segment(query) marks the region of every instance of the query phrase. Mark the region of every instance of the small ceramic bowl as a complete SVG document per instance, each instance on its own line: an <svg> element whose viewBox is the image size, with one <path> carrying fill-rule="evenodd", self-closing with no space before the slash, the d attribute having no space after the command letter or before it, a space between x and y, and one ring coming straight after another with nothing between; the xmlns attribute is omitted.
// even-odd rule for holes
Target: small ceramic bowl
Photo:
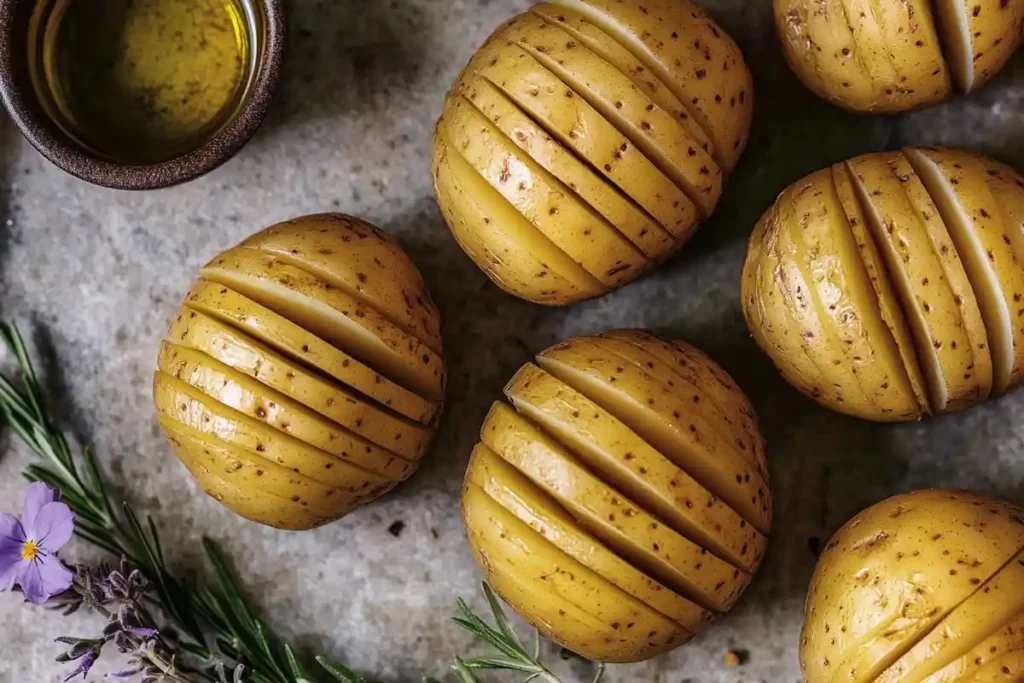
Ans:
<svg viewBox="0 0 1024 683"><path fill-rule="evenodd" d="M240 19L233 28L244 33L249 48L242 68L232 106L209 132L193 140L191 145L164 158L138 160L85 143L68 129L50 95L39 86L40 59L29 56L36 48L29 42L43 39L33 37L33 32L40 33L38 14L52 11L63 0L0 0L0 99L23 134L42 155L66 172L91 183L117 189L140 190L161 188L192 180L214 169L234 156L252 137L264 119L281 70L286 32L286 19L282 0L237 0ZM112 107L109 115L114 127L121 123L120 113Z"/></svg>

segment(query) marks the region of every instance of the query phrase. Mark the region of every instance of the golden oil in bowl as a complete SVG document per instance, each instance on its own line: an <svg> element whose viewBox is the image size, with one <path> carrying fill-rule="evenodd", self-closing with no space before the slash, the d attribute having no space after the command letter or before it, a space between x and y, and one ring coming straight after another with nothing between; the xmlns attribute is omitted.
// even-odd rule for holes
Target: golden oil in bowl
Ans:
<svg viewBox="0 0 1024 683"><path fill-rule="evenodd" d="M29 23L28 66L33 88L47 116L72 140L98 157L122 164L158 164L183 155L205 144L238 113L253 78L259 54L260 15L246 0L42 0L36 4Z"/></svg>

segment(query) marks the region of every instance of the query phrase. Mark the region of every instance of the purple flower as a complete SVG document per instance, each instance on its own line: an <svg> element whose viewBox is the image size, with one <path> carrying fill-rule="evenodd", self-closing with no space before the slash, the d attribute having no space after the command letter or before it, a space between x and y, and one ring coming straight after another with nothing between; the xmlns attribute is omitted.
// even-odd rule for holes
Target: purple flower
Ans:
<svg viewBox="0 0 1024 683"><path fill-rule="evenodd" d="M60 501L60 493L37 481L27 487L21 521L9 514L0 514L0 590L8 590L16 583L31 603L43 604L51 597L61 593L71 586L74 574L57 558L56 552L71 539L74 528L74 516L69 507Z"/></svg>

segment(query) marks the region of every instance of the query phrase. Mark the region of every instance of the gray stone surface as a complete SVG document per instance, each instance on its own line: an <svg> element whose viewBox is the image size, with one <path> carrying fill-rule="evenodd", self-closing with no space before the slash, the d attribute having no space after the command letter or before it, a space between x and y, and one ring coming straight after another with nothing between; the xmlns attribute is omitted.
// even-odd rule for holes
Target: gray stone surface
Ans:
<svg viewBox="0 0 1024 683"><path fill-rule="evenodd" d="M752 142L717 213L685 251L653 276L599 300L557 311L531 305L502 294L460 252L441 221L430 187L428 139L447 85L489 30L529 0L385 0L379 2L294 0L288 67L269 120L251 144L222 169L183 187L141 195L108 191L73 180L42 160L0 115L0 315L20 321L44 364L54 406L80 440L94 446L116 490L158 520L174 568L188 576L203 576L199 537L208 534L226 547L260 611L277 630L307 651L327 652L388 683L439 673L452 654L471 646L448 620L456 596L475 596L478 574L465 542L456 506L460 481L478 425L507 378L533 353L567 336L621 326L643 326L690 340L716 357L751 394L767 434L777 503L777 529L766 565L736 610L688 646L644 665L612 667L610 681L798 682L797 641L805 590L814 564L812 540L825 538L857 510L889 494L924 486L964 487L1024 500L1024 392L958 415L901 426L870 425L820 410L783 383L747 336L738 305L738 277L747 235L757 217L785 185L822 165L901 140L977 146L1024 168L1023 60L981 93L900 119L850 117L810 97L785 69L774 40L768 0L704 2L740 43L757 76L757 122ZM149 387L159 339L198 267L213 254L271 222L325 209L362 215L396 234L423 270L441 306L451 375L450 407L440 438L418 476L385 499L324 529L300 534L275 531L242 521L202 494L167 449L153 421ZM87 613L65 618L25 606L12 594L0 594L0 683L46 683L60 679L54 636L94 634L101 624ZM31 459L23 449L4 441L0 461L0 511L20 510L21 470ZM722 658L730 647L750 653L746 665L726 670ZM76 541L68 558L96 558L91 549ZM566 681L586 680L586 667L567 667ZM398 539L386 531L396 519L407 525Z"/></svg>

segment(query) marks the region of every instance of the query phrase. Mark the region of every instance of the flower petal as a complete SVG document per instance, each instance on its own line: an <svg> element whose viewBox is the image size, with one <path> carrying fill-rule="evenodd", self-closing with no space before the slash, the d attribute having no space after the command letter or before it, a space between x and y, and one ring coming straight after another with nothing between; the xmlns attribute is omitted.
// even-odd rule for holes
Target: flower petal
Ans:
<svg viewBox="0 0 1024 683"><path fill-rule="evenodd" d="M34 526L35 520L40 510L47 504L60 500L60 496L59 492L40 482L33 482L26 487L24 508L22 514L22 526L30 535Z"/></svg>
<svg viewBox="0 0 1024 683"><path fill-rule="evenodd" d="M35 518L33 528L25 527L25 532L28 538L35 540L39 548L49 553L55 553L72 538L74 527L74 515L68 506L61 502L51 502L42 507Z"/></svg>
<svg viewBox="0 0 1024 683"><path fill-rule="evenodd" d="M25 537L20 523L17 518L6 514L0 514L0 590L8 590L12 585L17 575L18 564L20 563Z"/></svg>
<svg viewBox="0 0 1024 683"><path fill-rule="evenodd" d="M61 561L54 555L40 555L34 560L23 563L18 581L27 599L34 604L44 604L49 598L66 590L71 586L74 574L65 567Z"/></svg>

